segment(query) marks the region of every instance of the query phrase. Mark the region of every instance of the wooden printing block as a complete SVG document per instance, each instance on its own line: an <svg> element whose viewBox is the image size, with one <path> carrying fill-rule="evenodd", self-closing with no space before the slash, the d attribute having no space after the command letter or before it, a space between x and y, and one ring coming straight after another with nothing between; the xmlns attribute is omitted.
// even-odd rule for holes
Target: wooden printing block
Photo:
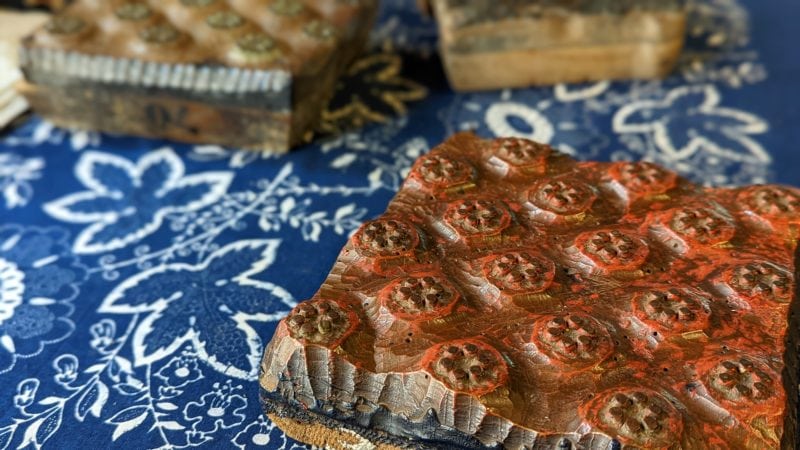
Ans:
<svg viewBox="0 0 800 450"><path fill-rule="evenodd" d="M647 78L663 77L672 69L683 46L686 17L683 0L426 0L431 4L439 25L441 52L447 74L452 86L458 90L476 90L610 79Z"/></svg>
<svg viewBox="0 0 800 450"><path fill-rule="evenodd" d="M732 189L701 188L654 164L577 162L547 146L520 139L485 140L461 133L419 159L384 215L363 225L346 244L326 281L312 299L299 305L280 323L263 356L260 379L262 401L268 415L291 436L305 442L339 448L368 441L383 448L566 449L668 448L673 450L797 448L798 318L796 247L800 224L800 189L775 186L755 186Z"/></svg>
<svg viewBox="0 0 800 450"><path fill-rule="evenodd" d="M60 125L202 143L210 143L280 152L307 139L331 96L338 77L364 45L375 14L377 0L328 0L312 1L290 0L78 0L22 43L22 67L28 82L21 88L36 111Z"/></svg>

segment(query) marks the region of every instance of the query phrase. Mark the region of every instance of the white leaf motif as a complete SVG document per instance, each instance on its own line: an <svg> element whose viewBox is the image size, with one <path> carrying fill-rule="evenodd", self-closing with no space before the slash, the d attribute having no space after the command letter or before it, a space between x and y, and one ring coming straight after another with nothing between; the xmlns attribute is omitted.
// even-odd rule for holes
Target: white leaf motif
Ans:
<svg viewBox="0 0 800 450"><path fill-rule="evenodd" d="M41 405L50 405L62 402L64 399L60 397L52 396L50 396L43 399L38 402Z"/></svg>
<svg viewBox="0 0 800 450"><path fill-rule="evenodd" d="M134 429L143 423L147 416L147 408L144 406L133 406L122 410L110 418L105 421L105 423L117 425L112 436L112 440L115 441L123 434L128 432Z"/></svg>
<svg viewBox="0 0 800 450"><path fill-rule="evenodd" d="M16 425L10 425L12 426L7 426L0 429L0 450L5 450L11 442L13 435L16 430Z"/></svg>
<svg viewBox="0 0 800 450"><path fill-rule="evenodd" d="M158 426L165 429L170 430L181 430L185 429L185 427L177 422L175 421L165 421L161 422L158 422Z"/></svg>
<svg viewBox="0 0 800 450"><path fill-rule="evenodd" d="M83 421L88 413L90 413L96 417L100 417L101 412L109 397L109 389L103 382L98 381L82 395L77 404L76 409L76 417L79 421Z"/></svg>
<svg viewBox="0 0 800 450"><path fill-rule="evenodd" d="M351 214L355 211L355 206L354 202L349 204L338 208L334 216L334 220L338 221L339 220Z"/></svg>
<svg viewBox="0 0 800 450"><path fill-rule="evenodd" d="M330 167L336 169L345 168L352 164L357 158L357 155L354 153L346 153L336 158L330 163Z"/></svg>
<svg viewBox="0 0 800 450"><path fill-rule="evenodd" d="M173 403L169 402L159 402L155 405L159 408L165 411L174 411L178 409L178 406Z"/></svg>

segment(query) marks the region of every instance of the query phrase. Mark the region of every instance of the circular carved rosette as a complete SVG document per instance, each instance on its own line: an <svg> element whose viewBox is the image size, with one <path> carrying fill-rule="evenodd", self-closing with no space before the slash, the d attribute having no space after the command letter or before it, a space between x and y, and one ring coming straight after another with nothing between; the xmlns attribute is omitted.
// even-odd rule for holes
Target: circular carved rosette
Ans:
<svg viewBox="0 0 800 450"><path fill-rule="evenodd" d="M645 241L638 236L617 230L601 230L581 233L576 239L575 246L598 267L608 271L626 271L638 269L645 261L649 253L649 248Z"/></svg>
<svg viewBox="0 0 800 450"><path fill-rule="evenodd" d="M484 342L476 339L465 339L441 344L428 350L425 358L427 371L435 378L454 391L477 396L485 394L494 390L505 383L508 377L508 370L507 365L498 351Z"/></svg>
<svg viewBox="0 0 800 450"><path fill-rule="evenodd" d="M745 356L730 356L715 363L709 363L710 368L705 375L705 380L713 397L721 401L738 406L745 409L757 404L766 402L776 397L777 384L780 380L779 376L764 364L752 358Z"/></svg>
<svg viewBox="0 0 800 450"><path fill-rule="evenodd" d="M758 261L738 266L729 270L726 281L729 286L740 296L751 301L765 301L781 303L787 303L791 301L794 282L792 274L784 268L768 262Z"/></svg>
<svg viewBox="0 0 800 450"><path fill-rule="evenodd" d="M555 274L555 265L551 260L532 255L526 252L514 251L491 256L484 264L482 268L484 277L493 285L502 291L514 294L531 294L541 292L549 288L553 281Z"/></svg>
<svg viewBox="0 0 800 450"><path fill-rule="evenodd" d="M372 256L386 257L399 256L406 256L412 253L419 244L420 237L415 227L405 221L386 218L382 218L364 223L353 237L354 246L363 253Z"/></svg>
<svg viewBox="0 0 800 450"><path fill-rule="evenodd" d="M787 222L796 223L800 222L800 191L793 189L777 186L753 186L742 190L737 197L737 201L743 208L751 211L757 215L773 222Z"/></svg>
<svg viewBox="0 0 800 450"><path fill-rule="evenodd" d="M355 313L346 305L334 300L324 299L319 299L301 303L291 311L285 320L286 325L291 336L307 344L316 344L332 348L337 347L351 334L358 324L358 319Z"/></svg>
<svg viewBox="0 0 800 450"><path fill-rule="evenodd" d="M640 389L633 388L601 394L596 400L580 408L582 415L594 426L618 440L623 444L645 448L666 448L678 440L683 430L683 418L679 411L664 397L648 389Z"/></svg>
<svg viewBox="0 0 800 450"><path fill-rule="evenodd" d="M482 200L462 200L451 204L444 215L444 221L462 237L476 237L497 235L510 225L511 217L509 210L502 202L494 200Z"/></svg>
<svg viewBox="0 0 800 450"><path fill-rule="evenodd" d="M609 356L615 349L608 330L596 320L584 314L563 314L555 316L544 317L535 324L532 339L539 349L558 360L571 365L584 366L597 363Z"/></svg>
<svg viewBox="0 0 800 450"><path fill-rule="evenodd" d="M542 210L562 216L572 216L586 212L590 208L597 198L595 191L591 186L579 180L572 178L563 178L560 179L541 182L528 191L528 199L533 205Z"/></svg>
<svg viewBox="0 0 800 450"><path fill-rule="evenodd" d="M670 211L666 216L666 225L676 234L690 243L705 246L709 246L729 241L736 234L736 227L733 222L719 213L709 208L680 208Z"/></svg>
<svg viewBox="0 0 800 450"><path fill-rule="evenodd" d="M458 291L443 277L436 275L423 275L425 276L409 277L396 280L381 291L380 297L383 304L392 312L395 317L412 321L440 316L449 313L460 297Z"/></svg>
<svg viewBox="0 0 800 450"><path fill-rule="evenodd" d="M677 174L652 163L646 162L625 162L614 164L611 169L611 177L626 189L632 201L636 198L662 194L668 191L676 186L678 178Z"/></svg>
<svg viewBox="0 0 800 450"><path fill-rule="evenodd" d="M418 180L425 186L432 189L440 190L444 190L464 185L473 181L475 174L474 168L468 163L462 160L443 155L434 154L423 156L419 158L412 168L409 177Z"/></svg>
<svg viewBox="0 0 800 450"><path fill-rule="evenodd" d="M527 139L517 138L501 138L492 141L489 151L492 156L496 157L512 167L521 168L535 168L544 169L546 158L551 154L552 150L548 145L538 143Z"/></svg>
<svg viewBox="0 0 800 450"><path fill-rule="evenodd" d="M680 333L691 331L704 330L709 324L710 312L704 304L704 298L700 295L685 289L670 288L661 290L652 290L635 294L632 300L634 312L638 318L652 326Z"/></svg>

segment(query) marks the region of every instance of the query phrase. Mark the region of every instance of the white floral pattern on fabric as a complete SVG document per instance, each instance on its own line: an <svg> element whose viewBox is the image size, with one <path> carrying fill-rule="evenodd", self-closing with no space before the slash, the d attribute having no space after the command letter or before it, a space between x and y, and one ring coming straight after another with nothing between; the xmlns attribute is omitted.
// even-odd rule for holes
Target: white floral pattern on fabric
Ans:
<svg viewBox="0 0 800 450"><path fill-rule="evenodd" d="M198 265L170 264L142 272L122 282L108 295L99 309L101 313L124 314L147 314L134 333L133 342L134 361L136 365L150 364L172 354L186 342L191 341L198 350L199 357L221 373L238 378L255 379L262 343L249 321L277 321L284 317L295 304L291 295L284 289L269 282L257 281L248 277L264 270L273 263L279 242L274 240L247 240L236 242L219 249Z"/></svg>
<svg viewBox="0 0 800 450"><path fill-rule="evenodd" d="M220 429L227 429L244 422L245 416L242 411L247 405L246 399L240 394L242 387L234 384L229 380L225 384L215 383L212 391L204 395L196 402L189 402L184 409L185 416L193 423L192 427L196 431L207 433L212 433Z"/></svg>
<svg viewBox="0 0 800 450"><path fill-rule="evenodd" d="M252 422L243 429L233 438L232 443L242 450L254 447L264 447L269 446L273 448L284 448L287 440L282 431L267 419L264 415L260 415L254 422Z"/></svg>
<svg viewBox="0 0 800 450"><path fill-rule="evenodd" d="M9 209L25 206L29 203L33 196L33 191L32 182L41 178L41 173L45 166L45 160L39 157L29 158L25 158L13 153L0 154L0 195L4 201L5 207Z"/></svg>
<svg viewBox="0 0 800 450"><path fill-rule="evenodd" d="M194 211L212 203L225 194L233 177L232 172L208 172L185 176L183 163L170 148L161 148L141 157L135 164L124 158L112 154L96 152L84 152L76 167L75 175L89 190L68 195L45 205L46 212L55 218L68 222L90 224L77 237L74 246L75 253L100 253L122 248L151 234L161 226L166 215L170 213Z"/></svg>
<svg viewBox="0 0 800 450"><path fill-rule="evenodd" d="M86 279L86 269L69 251L67 233L60 229L27 228L17 225L0 225L0 375L13 369L18 359L30 358L42 352L45 346L64 340L74 331L75 325L70 317L74 308L72 301L78 294L80 284Z"/></svg>
<svg viewBox="0 0 800 450"><path fill-rule="evenodd" d="M719 105L721 99L717 90L712 85L682 87L671 90L662 101L644 100L627 104L616 113L613 120L613 129L619 133L649 133L666 160L676 161L690 159L699 153L749 164L767 164L771 162L769 154L749 135L762 134L769 128L765 121L752 114L737 109L725 108Z"/></svg>
<svg viewBox="0 0 800 450"><path fill-rule="evenodd" d="M101 140L100 133L82 130L68 130L57 127L50 122L41 120L32 120L21 127L18 131L2 140L3 143L10 146L31 147L35 147L45 145L60 145L65 144L74 151L80 151L91 146L98 146Z"/></svg>

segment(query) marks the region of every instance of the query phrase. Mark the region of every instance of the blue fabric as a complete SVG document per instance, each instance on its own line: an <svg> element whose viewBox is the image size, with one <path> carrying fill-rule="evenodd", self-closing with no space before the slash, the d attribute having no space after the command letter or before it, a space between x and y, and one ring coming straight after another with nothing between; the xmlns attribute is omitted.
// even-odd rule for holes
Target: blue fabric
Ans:
<svg viewBox="0 0 800 450"><path fill-rule="evenodd" d="M382 212L415 158L456 130L473 129L484 135L520 135L548 142L577 157L605 160L646 159L662 163L697 181L718 185L772 181L800 185L798 138L800 88L799 3L794 0L699 0L692 5L689 46L676 73L667 80L589 84L456 95L448 89L435 51L436 27L414 11L414 0L385 1L374 35L374 50L347 75L322 128L329 135L282 158L230 149L58 129L35 116L0 138L0 449L25 447L68 448L181 448L189 446L299 448L259 413L256 377L260 352L281 317L320 285L349 234L363 221ZM336 131L352 126L358 127L341 135Z"/></svg>

